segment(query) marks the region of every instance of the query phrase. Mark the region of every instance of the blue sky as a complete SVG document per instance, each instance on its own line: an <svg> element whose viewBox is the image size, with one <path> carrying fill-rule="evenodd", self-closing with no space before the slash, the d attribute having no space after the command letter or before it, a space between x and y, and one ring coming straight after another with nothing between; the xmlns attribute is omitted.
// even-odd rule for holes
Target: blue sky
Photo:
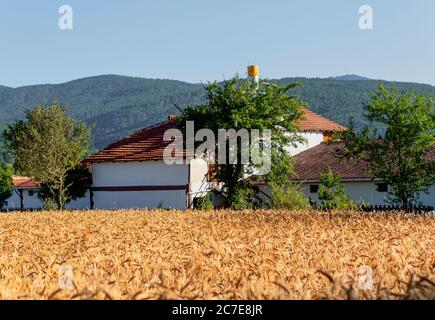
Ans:
<svg viewBox="0 0 435 320"><path fill-rule="evenodd" d="M200 0L91 0L41 0L35 1L13 0L0 0L0 85L17 86L41 83L59 83L83 77L105 74L117 74L153 78L166 78L194 82L226 79L237 73L244 74L247 64L260 64L261 76L271 78L294 76L321 77L352 73L379 79L435 84L435 1L431 0L261 0L222 0L218 1ZM359 7L366 4L371 5L374 11L374 30L364 32L358 28ZM66 31L58 29L58 9L64 3L73 7L74 29Z"/></svg>

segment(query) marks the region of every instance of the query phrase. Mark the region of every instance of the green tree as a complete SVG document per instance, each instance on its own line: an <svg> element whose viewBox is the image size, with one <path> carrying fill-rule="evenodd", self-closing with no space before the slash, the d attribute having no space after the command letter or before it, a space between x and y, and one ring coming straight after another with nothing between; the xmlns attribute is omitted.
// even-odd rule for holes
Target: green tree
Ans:
<svg viewBox="0 0 435 320"><path fill-rule="evenodd" d="M329 211L334 210L347 210L356 209L356 203L350 200L350 196L345 193L344 187L340 180L340 176L334 174L329 166L326 171L320 175L320 184L318 192L319 206L321 210Z"/></svg>
<svg viewBox="0 0 435 320"><path fill-rule="evenodd" d="M11 196L13 189L13 184L12 179L13 171L11 166L7 165L4 165L0 166L0 209L2 209L6 200Z"/></svg>
<svg viewBox="0 0 435 320"><path fill-rule="evenodd" d="M17 173L33 177L41 182L46 188L45 194L50 194L57 207L62 210L71 199L74 183L68 178L79 166L80 161L84 158L91 143L90 131L85 124L71 118L64 107L56 102L47 107L37 106L33 109L26 112L26 120L17 122L8 126L3 135L15 159L14 166Z"/></svg>
<svg viewBox="0 0 435 320"><path fill-rule="evenodd" d="M356 158L357 161L362 160L368 161L370 170L373 175L382 179L391 186L390 201L403 207L406 211L410 211L418 202L419 194L427 190L429 186L435 183L435 163L426 161L425 155L429 148L433 147L435 143L435 117L433 100L422 95L415 95L410 92L400 94L393 88L389 89L381 85L378 91L372 94L369 102L364 108L366 118L376 126L381 125L385 129L380 131L367 126L360 133L356 133L352 129L345 133L345 139L347 143L347 155Z"/></svg>
<svg viewBox="0 0 435 320"><path fill-rule="evenodd" d="M194 121L196 130L207 128L212 130L217 138L219 129L232 129L237 130L246 129L249 133L253 129L258 129L261 133L266 129L270 129L272 133L272 143L271 147L272 161L272 166L279 166L279 169L272 169L273 173L268 180L280 179L285 181L293 173L291 162L279 161L283 159L290 160L286 155L285 147L302 139L297 134L297 121L304 115L301 107L305 104L297 100L295 96L289 94L298 84L292 84L286 87L271 85L262 82L258 84L250 80L246 80L236 77L221 84L217 83L212 83L206 86L208 102L181 110L179 121L180 129L185 130L186 121ZM242 165L240 159L242 147L237 149L239 161L235 164L229 164L221 165L217 173L218 180L223 183L223 195L226 201L226 206L239 209L253 204L250 199L255 188L247 186L243 179L246 174L255 170L254 166ZM241 201L241 197L246 197L245 201Z"/></svg>

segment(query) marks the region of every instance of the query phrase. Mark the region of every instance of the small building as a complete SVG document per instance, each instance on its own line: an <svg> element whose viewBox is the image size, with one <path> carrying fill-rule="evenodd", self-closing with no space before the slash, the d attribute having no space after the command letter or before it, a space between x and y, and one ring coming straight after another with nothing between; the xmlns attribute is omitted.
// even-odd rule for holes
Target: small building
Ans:
<svg viewBox="0 0 435 320"><path fill-rule="evenodd" d="M171 142L164 141L164 134L167 130L176 128L175 118L169 117L167 121L158 124L141 130L110 145L106 148L86 159L84 163L91 166L92 178L92 185L90 190L91 208L96 209L168 208L185 209L192 207L194 199L207 193L210 187L208 179L208 163L201 159L186 160L184 164L169 165L164 162L163 153L165 149Z"/></svg>
<svg viewBox="0 0 435 320"><path fill-rule="evenodd" d="M43 208L43 203L39 196L40 182L33 178L22 176L12 176L13 188L12 194L5 202L2 210L11 211L38 210ZM69 209L89 209L90 207L89 190L83 198L72 200L66 207Z"/></svg>
<svg viewBox="0 0 435 320"><path fill-rule="evenodd" d="M350 196L352 200L359 201L361 200L368 205L375 206L384 206L388 204L388 194L390 187L381 179L370 174L368 162L363 161L356 163L352 160L342 156L345 145L341 142L333 142L329 143L322 143L312 148L306 150L298 154L294 157L295 163L295 171L299 178L294 181L301 184L301 191L314 202L318 202L318 192L320 180L320 174L325 172L330 167L334 174L339 175L344 186L345 192ZM435 207L435 184L428 189L428 193L421 193L419 200L423 206ZM435 162L435 148L433 147L426 153L426 160Z"/></svg>
<svg viewBox="0 0 435 320"><path fill-rule="evenodd" d="M34 179L29 177L19 176L12 176L13 188L12 194L5 202L3 209L6 210L27 210L38 209L42 207L42 202L38 196L39 188L39 182Z"/></svg>

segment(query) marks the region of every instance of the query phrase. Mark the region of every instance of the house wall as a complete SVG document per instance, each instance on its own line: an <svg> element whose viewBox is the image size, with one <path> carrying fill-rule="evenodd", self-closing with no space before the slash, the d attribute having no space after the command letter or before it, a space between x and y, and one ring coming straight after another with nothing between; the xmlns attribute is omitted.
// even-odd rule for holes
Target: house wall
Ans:
<svg viewBox="0 0 435 320"><path fill-rule="evenodd" d="M79 210L89 210L90 208L90 195L89 191L87 191L84 197L79 199L73 200L66 206L68 209Z"/></svg>
<svg viewBox="0 0 435 320"><path fill-rule="evenodd" d="M193 199L197 197L201 197L206 195L210 189L210 184L208 181L208 164L205 160L201 159L195 159L190 161L191 168L190 169L190 190L192 198Z"/></svg>
<svg viewBox="0 0 435 320"><path fill-rule="evenodd" d="M322 143L324 139L323 133L319 132L301 132L297 134L299 135L305 139L306 139L306 143L297 143L295 147L294 146L290 146L286 148L286 149L291 156L293 156L305 151Z"/></svg>
<svg viewBox="0 0 435 320"><path fill-rule="evenodd" d="M188 205L187 189L189 173L189 167L187 164L179 165L168 165L161 161L149 161L145 162L106 163L98 164L93 164L92 172L93 176L93 187L129 187L146 186L150 187L175 186L185 186L186 190L158 190L136 191L94 191L93 195L94 209L120 209L143 208L154 208L158 207L169 208L186 209Z"/></svg>
<svg viewBox="0 0 435 320"><path fill-rule="evenodd" d="M188 164L178 165L168 165L163 162L165 161L148 161L146 162L105 163L95 164L92 165L93 186L96 187L133 186L153 186L176 185L187 185L188 181Z"/></svg>
<svg viewBox="0 0 435 320"><path fill-rule="evenodd" d="M366 203L370 205L387 205L388 203L386 201L389 193L383 193L376 190L377 189L376 182L366 181L368 182L342 182L344 186L346 192L351 198L353 200L357 201L362 200ZM420 196L420 200L423 204L427 206L431 206L435 207L435 185L429 188L429 194L422 193ZM310 197L312 200L317 202L318 200L317 194L310 193L310 188L308 187L312 184L319 184L317 183L310 183L301 185L301 190L305 196Z"/></svg>
<svg viewBox="0 0 435 320"><path fill-rule="evenodd" d="M23 190L23 205L24 209L37 209L42 208L42 202L39 198L37 193L38 189L29 189L31 190L25 189L27 190ZM14 191L13 191L12 195L7 201L7 205L4 206L4 209L9 210L19 210L20 208L20 198L18 194ZM29 191L33 191L33 195L31 197Z"/></svg>
<svg viewBox="0 0 435 320"><path fill-rule="evenodd" d="M168 190L164 191L135 191L113 192L94 192L93 201L94 199L94 209L105 209L109 210L124 209L148 209L160 207L163 208L187 209L187 198L185 190Z"/></svg>

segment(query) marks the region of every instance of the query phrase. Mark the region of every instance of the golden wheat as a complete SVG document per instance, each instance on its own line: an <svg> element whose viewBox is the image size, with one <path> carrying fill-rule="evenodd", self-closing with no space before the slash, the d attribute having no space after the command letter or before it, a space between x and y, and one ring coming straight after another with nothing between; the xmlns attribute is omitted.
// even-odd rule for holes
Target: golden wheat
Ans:
<svg viewBox="0 0 435 320"><path fill-rule="evenodd" d="M435 299L434 273L435 265L435 217L394 214L331 213L272 211L250 211L234 212L228 211L190 212L164 211L135 211L51 212L0 214L0 299L353 299L398 299Z"/></svg>

